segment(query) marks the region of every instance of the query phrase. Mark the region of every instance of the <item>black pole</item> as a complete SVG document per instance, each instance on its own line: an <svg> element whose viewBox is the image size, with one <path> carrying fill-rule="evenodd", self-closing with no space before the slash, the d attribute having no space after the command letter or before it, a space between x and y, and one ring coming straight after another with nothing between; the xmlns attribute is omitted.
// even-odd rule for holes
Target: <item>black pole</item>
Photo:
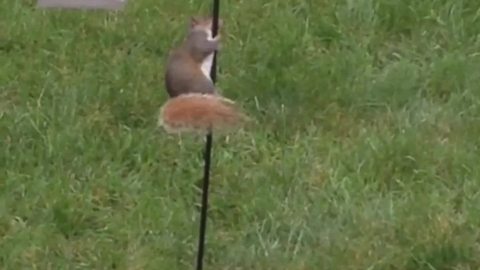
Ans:
<svg viewBox="0 0 480 270"><path fill-rule="evenodd" d="M200 220L199 238L198 245L197 261L197 265L196 270L203 270L203 262L205 241L207 218L208 203L209 187L210 165L211 160L212 138L212 134L213 133L209 132L206 137L205 153L204 158L205 162L204 167L204 175L202 193L202 200Z"/></svg>
<svg viewBox="0 0 480 270"><path fill-rule="evenodd" d="M218 31L219 10L219 0L213 0L213 14L212 33L212 37L214 37L217 35ZM215 53L213 58L212 67L210 73L211 78L214 83L216 82L216 74L217 76L216 70L217 58L217 54Z"/></svg>
<svg viewBox="0 0 480 270"><path fill-rule="evenodd" d="M209 131L206 137L206 142L204 156L204 172L202 192L202 200L200 222L199 235L198 248L197 261L197 265L196 270L203 270L203 263L205 240L207 220L208 201L209 193L210 172L211 158L212 145L213 139L212 133L213 132ZM213 0L213 15L212 36L215 37L218 32L219 4L219 0ZM210 72L211 78L214 84L216 81L216 52L213 58L212 67Z"/></svg>

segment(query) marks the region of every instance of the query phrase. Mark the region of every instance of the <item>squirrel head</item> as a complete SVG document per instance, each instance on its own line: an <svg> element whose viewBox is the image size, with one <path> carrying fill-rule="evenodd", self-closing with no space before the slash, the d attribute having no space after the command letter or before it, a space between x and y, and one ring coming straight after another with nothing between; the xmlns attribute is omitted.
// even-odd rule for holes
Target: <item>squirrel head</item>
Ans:
<svg viewBox="0 0 480 270"><path fill-rule="evenodd" d="M208 32L211 31L213 22L213 18L211 17L204 17L194 16L196 17L191 17L190 22L190 31L204 31ZM218 25L218 29L220 30L223 26L223 20L219 18Z"/></svg>

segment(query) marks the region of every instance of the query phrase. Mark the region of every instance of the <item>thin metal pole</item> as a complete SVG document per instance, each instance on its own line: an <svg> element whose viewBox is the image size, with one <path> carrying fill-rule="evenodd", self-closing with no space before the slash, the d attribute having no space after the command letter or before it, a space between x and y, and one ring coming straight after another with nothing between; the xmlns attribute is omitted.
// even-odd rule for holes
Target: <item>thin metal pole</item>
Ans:
<svg viewBox="0 0 480 270"><path fill-rule="evenodd" d="M207 218L209 187L210 165L211 160L212 138L212 134L211 132L206 135L206 142L204 160L205 158L204 173L203 185L202 194L202 201L200 221L200 226L198 246L197 263L197 270L203 270L203 262L205 241Z"/></svg>
<svg viewBox="0 0 480 270"><path fill-rule="evenodd" d="M206 136L206 140L204 156L204 172L202 194L202 200L200 220L199 236L198 247L197 259L197 263L196 270L203 270L203 261L205 248L205 242L207 219L208 207L209 187L210 177L211 157L213 138L211 130ZM213 15L212 36L216 36L218 32L219 4L219 0L213 0ZM215 52L213 59L212 67L210 72L211 78L214 83L216 82L216 54Z"/></svg>
<svg viewBox="0 0 480 270"><path fill-rule="evenodd" d="M212 36L214 37L217 35L218 31L219 11L219 0L213 0L213 13L212 18L213 16L212 31ZM213 59L212 67L210 72L210 76L214 84L216 82L217 76L217 53L215 53Z"/></svg>

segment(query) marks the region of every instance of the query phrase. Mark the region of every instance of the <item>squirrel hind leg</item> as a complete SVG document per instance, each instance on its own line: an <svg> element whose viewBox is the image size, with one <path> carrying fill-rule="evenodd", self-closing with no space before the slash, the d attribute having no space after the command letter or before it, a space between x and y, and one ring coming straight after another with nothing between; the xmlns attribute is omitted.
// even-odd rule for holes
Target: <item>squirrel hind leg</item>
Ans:
<svg viewBox="0 0 480 270"><path fill-rule="evenodd" d="M194 93L207 94L217 94L217 90L216 90L215 86L212 81L206 78L201 79L203 80L199 80L197 81L198 83L192 86L192 91L190 91Z"/></svg>

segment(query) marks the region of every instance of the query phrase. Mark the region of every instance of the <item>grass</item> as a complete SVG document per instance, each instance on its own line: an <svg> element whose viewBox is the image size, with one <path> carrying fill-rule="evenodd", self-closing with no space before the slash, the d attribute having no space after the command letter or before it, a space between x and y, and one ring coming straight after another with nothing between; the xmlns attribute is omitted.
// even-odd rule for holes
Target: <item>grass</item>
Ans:
<svg viewBox="0 0 480 270"><path fill-rule="evenodd" d="M219 85L225 95L240 102L259 124L228 137L215 137L206 263L208 269L355 269L453 270L480 269L480 54L480 0L341 0L261 0L257 1L222 1L221 13L225 21L224 48L219 57ZM166 52L182 38L189 15L210 12L210 1L133 0L122 13L41 11L34 8L32 0L2 1L0 13L0 269L191 269L195 260L199 194L195 187L202 174L202 138L183 136L182 143L155 127L159 108L167 97L162 82Z"/></svg>

